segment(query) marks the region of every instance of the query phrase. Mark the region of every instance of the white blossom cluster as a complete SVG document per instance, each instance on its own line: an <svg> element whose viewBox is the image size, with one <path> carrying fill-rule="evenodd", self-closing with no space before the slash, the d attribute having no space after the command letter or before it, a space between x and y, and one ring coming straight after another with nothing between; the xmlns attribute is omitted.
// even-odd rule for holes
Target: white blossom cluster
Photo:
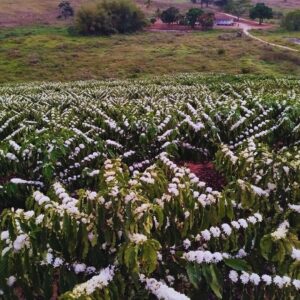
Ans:
<svg viewBox="0 0 300 300"><path fill-rule="evenodd" d="M230 224L224 223L219 226L213 226L208 229L201 231L201 233L196 235L195 240L198 241L205 240L203 241L208 241L212 238L218 238L222 236L227 237L231 235L234 231L235 230L244 229L248 228L249 225L254 225L258 223L262 222L263 218L261 214L257 212L246 219L241 218L235 221L231 221Z"/></svg>
<svg viewBox="0 0 300 300"><path fill-rule="evenodd" d="M238 255L232 255L228 253L217 252L213 252L201 250L191 251L184 253L183 256L184 259L190 262L194 262L198 264L207 263L205 264L218 263L225 259L234 258L242 258L248 255L247 254L244 250L245 249L240 249L237 254Z"/></svg>
<svg viewBox="0 0 300 300"><path fill-rule="evenodd" d="M154 278L148 278L143 275L140 275L140 281L144 283L147 290L157 297L157 299L164 300L189 300L189 298L183 294L180 293L163 283L158 281Z"/></svg>
<svg viewBox="0 0 300 300"><path fill-rule="evenodd" d="M77 274L83 273L89 275L97 273L97 272L96 268L92 266L88 266L84 263L79 262L69 263L62 257L58 256L55 256L52 249L48 249L48 250L45 256L41 262L41 265L50 265L54 268L58 268L63 267L73 271Z"/></svg>
<svg viewBox="0 0 300 300"><path fill-rule="evenodd" d="M290 226L288 221L285 221L281 223L275 231L271 233L271 236L276 240L284 239L286 236L288 232L288 230Z"/></svg>
<svg viewBox="0 0 300 300"><path fill-rule="evenodd" d="M26 180L19 178L13 178L9 181L14 184L26 185L30 185L43 187L45 185L42 182L38 181Z"/></svg>
<svg viewBox="0 0 300 300"><path fill-rule="evenodd" d="M300 280L297 279L293 279L287 276L281 276L277 275L275 276L271 276L266 274L262 275L261 276L255 273L248 273L244 271L239 275L237 271L233 270L231 270L229 274L229 279L234 283L236 283L241 282L243 285L250 284L257 286L261 284L268 286L273 285L280 289L284 288L293 287L298 291L299 289L300 291Z"/></svg>
<svg viewBox="0 0 300 300"><path fill-rule="evenodd" d="M107 286L108 286L111 281L113 280L115 271L113 266L110 266L106 268L101 270L98 275L93 276L92 278L85 282L74 287L74 288L71 293L73 297L78 297L87 296L92 294L97 290L101 290Z"/></svg>

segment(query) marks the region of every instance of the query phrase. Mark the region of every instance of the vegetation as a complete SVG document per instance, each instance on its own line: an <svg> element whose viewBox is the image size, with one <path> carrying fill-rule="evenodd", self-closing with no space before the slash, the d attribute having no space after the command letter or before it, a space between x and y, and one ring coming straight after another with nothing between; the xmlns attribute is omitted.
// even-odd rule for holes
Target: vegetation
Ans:
<svg viewBox="0 0 300 300"><path fill-rule="evenodd" d="M212 29L214 24L214 13L205 13L201 15L199 19L201 25L204 30Z"/></svg>
<svg viewBox="0 0 300 300"><path fill-rule="evenodd" d="M141 81L77 82L65 84L55 83L9 85L0 87L0 151L1 205L9 208L2 212L0 230L0 286L3 299L25 298L30 299L112 299L225 299L253 298L258 294L263 299L297 299L300 288L299 196L300 192L299 138L300 108L298 97L300 90L298 79L271 79L260 77L184 76L157 78ZM227 181L216 189L179 162L189 159L195 162L213 161L216 169Z"/></svg>
<svg viewBox="0 0 300 300"><path fill-rule="evenodd" d="M253 19L259 19L259 24L262 24L265 18L266 19L270 19L273 17L273 13L272 8L271 8L267 6L263 3L257 3L255 7L253 7L250 11L250 18Z"/></svg>
<svg viewBox="0 0 300 300"><path fill-rule="evenodd" d="M66 28L48 27L24 27L26 28L6 29L0 30L0 82L49 81L63 81L113 78L144 77L155 75L183 72L194 72L240 74L243 68L247 68L251 73L269 75L278 75L282 74L291 75L299 74L300 66L291 61L288 53L279 49L267 47L246 37L239 38L234 31L214 30L183 34L168 32L146 32L130 35L114 35L110 37L96 37L74 36L70 35ZM282 58L275 61L269 59L270 55L283 52ZM217 54L217 49L225 49L226 54L221 56ZM272 35L268 33L266 40ZM284 33L279 36L284 38Z"/></svg>
<svg viewBox="0 0 300 300"><path fill-rule="evenodd" d="M76 18L76 23L75 27L78 32L86 35L90 34L97 35L107 35L119 33L131 33L142 29L146 24L146 22L144 14L132 0L97 0L96 2L85 4L77 11Z"/></svg>
<svg viewBox="0 0 300 300"><path fill-rule="evenodd" d="M240 17L248 12L249 12L251 5L251 0L230 0L226 6L226 10L231 13L238 17L238 21Z"/></svg>
<svg viewBox="0 0 300 300"><path fill-rule="evenodd" d="M59 4L58 6L60 13L58 17L58 18L62 18L66 19L73 16L74 14L74 10L69 1L65 0L62 0Z"/></svg>
<svg viewBox="0 0 300 300"><path fill-rule="evenodd" d="M161 12L160 19L161 17L162 22L170 24L178 21L178 19L180 15L179 10L175 7L170 7L165 10Z"/></svg>
<svg viewBox="0 0 300 300"><path fill-rule="evenodd" d="M189 25L193 28L194 28L197 21L199 21L199 17L204 13L203 10L202 10L198 8L191 8L186 14L186 18L188 22Z"/></svg>
<svg viewBox="0 0 300 300"><path fill-rule="evenodd" d="M300 60L298 53L274 48L233 30L212 30L197 32L139 32L147 22L140 8L130 0L98 0L89 2L77 10L80 0L72 2L63 0L59 5L60 19L72 17L76 8L75 27L40 26L0 29L0 298L4 300L16 299L161 300L269 299L299 299L300 285L300 88L299 84ZM175 7L155 11L154 1L141 1L152 24L159 17L166 23L181 23L193 27L199 23L203 29L212 29L215 15L187 5L184 15ZM282 30L254 31L253 34L271 42L286 45L298 40L298 11L285 18ZM249 9L249 0L200 0L201 6L213 3L227 8L239 17ZM272 15L272 10L260 3L251 10L250 15L261 23ZM202 75L194 72L211 73L226 73L226 75ZM181 75L154 76L154 75L185 72ZM293 44L294 49L300 49L300 45Z"/></svg>
<svg viewBox="0 0 300 300"><path fill-rule="evenodd" d="M300 51L299 37L299 33L296 31L288 31L281 28L274 30L252 30L251 33L260 38L268 42L277 44L289 47ZM284 56L292 58L293 57L298 57L299 59L299 55L296 53L284 51L281 54ZM282 60L281 63L284 64L284 60ZM277 59L277 63L281 62Z"/></svg>
<svg viewBox="0 0 300 300"><path fill-rule="evenodd" d="M287 30L290 31L300 31L300 10L294 10L296 11L292 11L286 14L282 22L282 27Z"/></svg>

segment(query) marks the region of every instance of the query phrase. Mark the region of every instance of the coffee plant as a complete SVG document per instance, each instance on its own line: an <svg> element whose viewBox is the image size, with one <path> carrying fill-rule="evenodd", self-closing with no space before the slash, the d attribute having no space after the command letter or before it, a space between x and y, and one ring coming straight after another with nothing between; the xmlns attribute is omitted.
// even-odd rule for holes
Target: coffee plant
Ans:
<svg viewBox="0 0 300 300"><path fill-rule="evenodd" d="M300 299L300 81L294 78L274 79L259 77L240 77L181 75L134 81L95 81L64 83L38 83L0 86L0 208L2 212L0 228L0 294L3 299L163 299ZM186 162L201 163L212 162L215 168L226 180L220 189L211 188L210 183L187 167Z"/></svg>

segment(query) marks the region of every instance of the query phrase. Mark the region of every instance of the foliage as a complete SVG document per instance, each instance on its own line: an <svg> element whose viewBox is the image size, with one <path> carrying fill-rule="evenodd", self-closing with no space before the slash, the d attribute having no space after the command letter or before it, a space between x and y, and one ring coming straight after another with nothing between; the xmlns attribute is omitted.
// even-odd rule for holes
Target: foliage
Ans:
<svg viewBox="0 0 300 300"><path fill-rule="evenodd" d="M202 10L198 8L191 8L186 14L186 19L188 20L188 24L193 28L194 28L196 23L201 15L204 13L203 10Z"/></svg>
<svg viewBox="0 0 300 300"><path fill-rule="evenodd" d="M226 6L226 11L227 11L233 14L238 17L238 19L247 12L248 12L251 6L251 1L249 0L230 0Z"/></svg>
<svg viewBox="0 0 300 300"><path fill-rule="evenodd" d="M150 20L151 24L155 24L156 20L157 21L156 17L151 17Z"/></svg>
<svg viewBox="0 0 300 300"><path fill-rule="evenodd" d="M108 35L118 33L131 33L142 29L146 24L146 22L144 14L132 0L114 0L110 1L106 0L98 0L95 2L84 4L77 12L75 26L78 32L82 34Z"/></svg>
<svg viewBox="0 0 300 300"><path fill-rule="evenodd" d="M230 0L215 0L214 3L215 5L223 7L226 7L229 1Z"/></svg>
<svg viewBox="0 0 300 300"><path fill-rule="evenodd" d="M59 4L58 6L60 13L58 17L58 18L62 18L66 19L73 16L74 14L74 10L69 1L65 0L62 0Z"/></svg>
<svg viewBox="0 0 300 300"><path fill-rule="evenodd" d="M259 24L262 24L265 18L266 19L271 19L273 16L273 9L267 6L263 3L257 3L255 7L253 7L250 11L250 18L253 19L259 19Z"/></svg>
<svg viewBox="0 0 300 300"><path fill-rule="evenodd" d="M0 174L1 182L0 197L2 205L7 207L1 215L0 252L0 283L3 299L14 299L17 292L24 299L50 299L56 291L62 299L149 299L155 296L159 299L210 299L222 298L227 299L297 299L300 288L300 244L299 240L300 186L300 101L299 79L275 79L233 76L226 84L218 77L198 77L185 75L139 81L123 81L26 84L0 86ZM228 180L221 191L214 190L188 169L177 162L186 160L201 161L214 161L214 165Z"/></svg>
<svg viewBox="0 0 300 300"><path fill-rule="evenodd" d="M200 16L199 21L201 25L204 30L212 29L214 24L214 18L215 20L214 13L205 13Z"/></svg>
<svg viewBox="0 0 300 300"><path fill-rule="evenodd" d="M176 22L177 22L178 19L180 14L178 9L175 7L169 7L169 8L161 12L160 19L161 17L162 22L170 24Z"/></svg>
<svg viewBox="0 0 300 300"><path fill-rule="evenodd" d="M285 29L289 31L300 31L300 10L294 10L296 11L292 11L286 14L283 19L282 22L281 26Z"/></svg>

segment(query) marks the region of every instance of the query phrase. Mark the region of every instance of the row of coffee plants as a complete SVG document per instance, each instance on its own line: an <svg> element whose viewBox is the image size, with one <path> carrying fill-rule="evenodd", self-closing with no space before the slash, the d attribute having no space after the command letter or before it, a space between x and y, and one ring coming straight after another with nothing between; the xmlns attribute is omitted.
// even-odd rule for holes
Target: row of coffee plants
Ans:
<svg viewBox="0 0 300 300"><path fill-rule="evenodd" d="M295 79L277 79L242 77L234 77L226 81L226 77L202 77L189 75L140 81L77 82L73 83L9 85L0 87L0 204L2 210L0 244L0 293L4 299L153 299L294 299L299 299L300 281L300 169L300 82ZM227 180L222 190L215 190L184 165L185 161L203 162L213 161L216 168Z"/></svg>

